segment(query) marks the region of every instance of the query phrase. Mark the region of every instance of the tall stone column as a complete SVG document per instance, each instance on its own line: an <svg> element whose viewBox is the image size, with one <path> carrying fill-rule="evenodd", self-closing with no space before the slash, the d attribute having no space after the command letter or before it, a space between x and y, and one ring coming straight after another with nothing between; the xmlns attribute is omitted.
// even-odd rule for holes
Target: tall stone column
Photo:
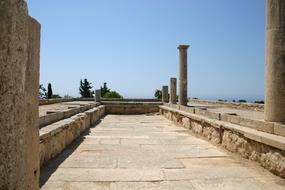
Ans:
<svg viewBox="0 0 285 190"><path fill-rule="evenodd" d="M97 102L101 102L101 90L99 89L100 90L96 90L95 93L95 101Z"/></svg>
<svg viewBox="0 0 285 190"><path fill-rule="evenodd" d="M177 89L176 91L177 87L177 79L175 78L171 78L170 81L170 101L172 104L176 104L177 102Z"/></svg>
<svg viewBox="0 0 285 190"><path fill-rule="evenodd" d="M40 160L39 141L39 112L38 108L39 82L39 77L40 55L40 33L41 27L39 23L33 18L29 17L29 34L28 45L28 60L26 68L26 77L25 86L26 92L25 96L26 104L26 131L27 148L26 157L27 165L26 176L28 183L28 189L39 189Z"/></svg>
<svg viewBox="0 0 285 190"><path fill-rule="evenodd" d="M265 120L273 122L285 122L285 0L267 0L267 5L266 16L267 20L266 39L266 67L265 106Z"/></svg>
<svg viewBox="0 0 285 190"><path fill-rule="evenodd" d="M178 47L179 51L179 87L179 103L180 105L184 105L186 106L188 102L187 89L187 49L190 47L187 45L181 45Z"/></svg>
<svg viewBox="0 0 285 190"><path fill-rule="evenodd" d="M162 101L163 103L167 103L168 101L168 86L163 86L162 89Z"/></svg>
<svg viewBox="0 0 285 190"><path fill-rule="evenodd" d="M38 93L39 41L39 25L29 17L26 4L24 0L2 0L0 4L0 95L0 151L0 189L11 190L17 189L30 190L39 190L39 150L38 113Z"/></svg>

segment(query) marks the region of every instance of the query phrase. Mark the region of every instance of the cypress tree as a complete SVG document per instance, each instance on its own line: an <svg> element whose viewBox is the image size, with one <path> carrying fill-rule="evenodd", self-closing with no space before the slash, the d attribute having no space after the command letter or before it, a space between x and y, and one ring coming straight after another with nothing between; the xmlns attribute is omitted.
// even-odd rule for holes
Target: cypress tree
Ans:
<svg viewBox="0 0 285 190"><path fill-rule="evenodd" d="M52 87L51 83L48 83L48 87L47 98L50 99L52 98L53 94Z"/></svg>

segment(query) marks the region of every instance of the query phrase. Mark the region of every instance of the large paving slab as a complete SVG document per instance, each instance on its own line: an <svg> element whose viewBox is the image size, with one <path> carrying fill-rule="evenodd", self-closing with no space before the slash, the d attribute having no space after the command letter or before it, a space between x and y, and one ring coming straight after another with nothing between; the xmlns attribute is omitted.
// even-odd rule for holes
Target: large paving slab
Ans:
<svg viewBox="0 0 285 190"><path fill-rule="evenodd" d="M67 110L80 107L81 106L83 106L94 103L94 101L74 101L70 102L65 102L52 104L46 105L40 105L39 108L39 116L41 117L47 115L47 112L52 111L60 111Z"/></svg>
<svg viewBox="0 0 285 190"><path fill-rule="evenodd" d="M152 190L204 190L208 189L215 190L236 190L240 189L263 190L277 190L285 189L285 185L284 180L270 173L255 163L243 159L227 152L202 139L192 136L186 129L176 126L161 116L154 114L147 115L107 115L98 125L91 128L74 143L56 158L48 163L41 171L41 190L136 190L141 190L145 189Z"/></svg>

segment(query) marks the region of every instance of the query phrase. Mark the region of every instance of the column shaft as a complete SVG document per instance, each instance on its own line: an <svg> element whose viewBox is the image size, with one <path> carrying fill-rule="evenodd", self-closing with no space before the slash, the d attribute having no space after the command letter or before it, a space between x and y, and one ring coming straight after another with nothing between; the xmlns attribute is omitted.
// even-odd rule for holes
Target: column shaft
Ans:
<svg viewBox="0 0 285 190"><path fill-rule="evenodd" d="M162 102L167 103L168 101L168 86L163 86L162 89Z"/></svg>
<svg viewBox="0 0 285 190"><path fill-rule="evenodd" d="M179 51L179 75L179 103L180 105L184 105L186 106L188 102L187 91L187 50L189 46L187 45L181 45L178 47Z"/></svg>
<svg viewBox="0 0 285 190"><path fill-rule="evenodd" d="M177 82L176 78L171 78L170 81L170 101L172 104L176 104L177 102Z"/></svg>
<svg viewBox="0 0 285 190"><path fill-rule="evenodd" d="M266 67L265 106L265 120L275 122L285 122L285 0L267 0L267 8L266 12L267 16L266 42Z"/></svg>
<svg viewBox="0 0 285 190"><path fill-rule="evenodd" d="M28 22L27 10L23 2L19 3L15 0L3 0L0 5L0 55L1 59L0 66L0 95L0 111L0 163L0 189L27 189L25 178L27 164L25 159L26 155L26 141L25 137L26 131L26 127L25 123L26 119L25 110L25 72L27 61Z"/></svg>
<svg viewBox="0 0 285 190"><path fill-rule="evenodd" d="M39 189L40 162L39 140L39 112L38 107L39 85L39 77L40 55L40 24L33 18L29 17L29 25L28 54L28 60L26 68L26 75L25 86L26 94L25 92L26 110L26 138L27 142L26 153L27 168L26 172L27 172L26 176L27 184L28 189Z"/></svg>

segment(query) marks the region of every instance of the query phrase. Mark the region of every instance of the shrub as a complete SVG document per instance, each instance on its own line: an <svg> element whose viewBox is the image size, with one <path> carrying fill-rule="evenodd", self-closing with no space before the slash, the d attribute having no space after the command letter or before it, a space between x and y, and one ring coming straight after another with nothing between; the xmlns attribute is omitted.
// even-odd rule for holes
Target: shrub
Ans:
<svg viewBox="0 0 285 190"><path fill-rule="evenodd" d="M109 91L111 92L107 92L103 98L123 98L118 92L114 91Z"/></svg>
<svg viewBox="0 0 285 190"><path fill-rule="evenodd" d="M154 96L156 97L154 98L161 99L162 97L162 91L157 89L155 92Z"/></svg>
<svg viewBox="0 0 285 190"><path fill-rule="evenodd" d="M255 101L255 103L260 104L264 104L264 101Z"/></svg>

